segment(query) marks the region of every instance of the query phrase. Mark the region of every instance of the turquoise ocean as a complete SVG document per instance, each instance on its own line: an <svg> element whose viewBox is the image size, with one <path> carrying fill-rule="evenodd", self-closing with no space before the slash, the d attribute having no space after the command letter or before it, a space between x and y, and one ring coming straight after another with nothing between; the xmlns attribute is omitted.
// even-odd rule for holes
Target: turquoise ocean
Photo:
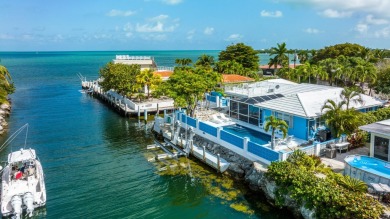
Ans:
<svg viewBox="0 0 390 219"><path fill-rule="evenodd" d="M29 123L27 146L35 148L44 168L47 192L47 205L34 217L39 218L252 218L291 218L289 212L268 205L263 195L250 192L245 185L235 182L228 176L222 176L209 168L192 159L181 161L188 165L178 171L158 171L160 165L147 161L150 155L145 146L153 142L153 137L149 130L135 119L124 118L113 111L101 102L81 92L81 84L76 74L80 73L89 80L97 79L99 69L118 55L153 56L159 66L173 66L176 58L190 58L195 61L202 54L217 56L220 51L116 51L114 52L0 52L0 64L6 66L11 74L17 90L12 96L12 112L9 120L9 132L0 138L1 144L11 134L23 125ZM0 161L5 161L9 152L23 147L23 136L11 145L0 152ZM264 57L261 63L266 63L269 57Z"/></svg>

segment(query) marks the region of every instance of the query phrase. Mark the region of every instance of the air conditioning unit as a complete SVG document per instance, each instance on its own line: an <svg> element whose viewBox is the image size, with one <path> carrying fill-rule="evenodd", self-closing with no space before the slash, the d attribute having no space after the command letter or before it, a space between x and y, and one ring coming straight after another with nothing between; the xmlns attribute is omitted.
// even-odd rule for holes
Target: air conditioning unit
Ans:
<svg viewBox="0 0 390 219"><path fill-rule="evenodd" d="M274 91L274 89L273 88L269 88L268 91L268 93L273 93Z"/></svg>

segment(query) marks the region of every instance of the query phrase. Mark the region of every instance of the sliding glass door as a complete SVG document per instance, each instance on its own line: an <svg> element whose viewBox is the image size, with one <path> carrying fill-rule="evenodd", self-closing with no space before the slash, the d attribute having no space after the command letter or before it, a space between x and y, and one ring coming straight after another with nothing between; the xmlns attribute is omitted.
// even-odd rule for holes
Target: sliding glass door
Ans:
<svg viewBox="0 0 390 219"><path fill-rule="evenodd" d="M380 137L379 136L375 136L374 141L374 157L377 158L387 161L389 161L389 139Z"/></svg>

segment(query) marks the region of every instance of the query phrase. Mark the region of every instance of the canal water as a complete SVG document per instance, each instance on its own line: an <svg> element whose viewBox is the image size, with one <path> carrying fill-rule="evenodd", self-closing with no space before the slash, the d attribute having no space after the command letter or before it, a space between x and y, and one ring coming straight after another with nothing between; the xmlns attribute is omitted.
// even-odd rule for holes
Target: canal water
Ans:
<svg viewBox="0 0 390 219"><path fill-rule="evenodd" d="M276 209L267 204L261 195L250 192L242 184L238 184L227 176L222 176L196 161L183 158L176 168L159 171L162 165L147 161L152 155L145 147L153 142L152 133L137 121L119 116L100 101L80 92L80 81L76 74L80 73L92 80L97 78L99 69L114 58L118 52L27 52L20 53L0 52L0 64L7 67L15 83L16 91L12 96L12 113L9 119L9 133L2 137L1 142L25 123L29 123L27 145L36 150L44 169L47 192L47 205L35 218L290 218L288 212ZM119 54L154 56L158 65L173 66L176 58L196 58L204 53L216 56L219 51L132 51ZM23 136L13 144L0 152L0 160L5 161L8 153L12 150L17 150L23 146Z"/></svg>

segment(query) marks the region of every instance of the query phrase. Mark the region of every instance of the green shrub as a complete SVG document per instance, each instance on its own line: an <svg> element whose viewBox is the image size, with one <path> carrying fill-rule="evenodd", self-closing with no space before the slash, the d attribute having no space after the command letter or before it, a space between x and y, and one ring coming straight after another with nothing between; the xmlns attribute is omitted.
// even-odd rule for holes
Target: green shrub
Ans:
<svg viewBox="0 0 390 219"><path fill-rule="evenodd" d="M362 192L362 193L367 191L367 186L363 181L353 178L352 178L349 176L343 176L338 179L338 181L339 185L343 186L345 188L355 192Z"/></svg>
<svg viewBox="0 0 390 219"><path fill-rule="evenodd" d="M284 203L284 195L288 194L300 204L304 204L307 208L315 210L317 218L379 218L383 211L383 208L378 201L371 197L367 197L365 193L367 187L363 187L360 182L351 180L339 174L331 172L329 168L319 166L319 168L313 169L313 163L316 163L314 159L306 155L299 152L294 153L289 158L290 161L278 162L273 162L269 167L265 177L275 181L278 186L276 193L276 204L281 205ZM315 176L316 171L326 174L326 178L320 178Z"/></svg>

